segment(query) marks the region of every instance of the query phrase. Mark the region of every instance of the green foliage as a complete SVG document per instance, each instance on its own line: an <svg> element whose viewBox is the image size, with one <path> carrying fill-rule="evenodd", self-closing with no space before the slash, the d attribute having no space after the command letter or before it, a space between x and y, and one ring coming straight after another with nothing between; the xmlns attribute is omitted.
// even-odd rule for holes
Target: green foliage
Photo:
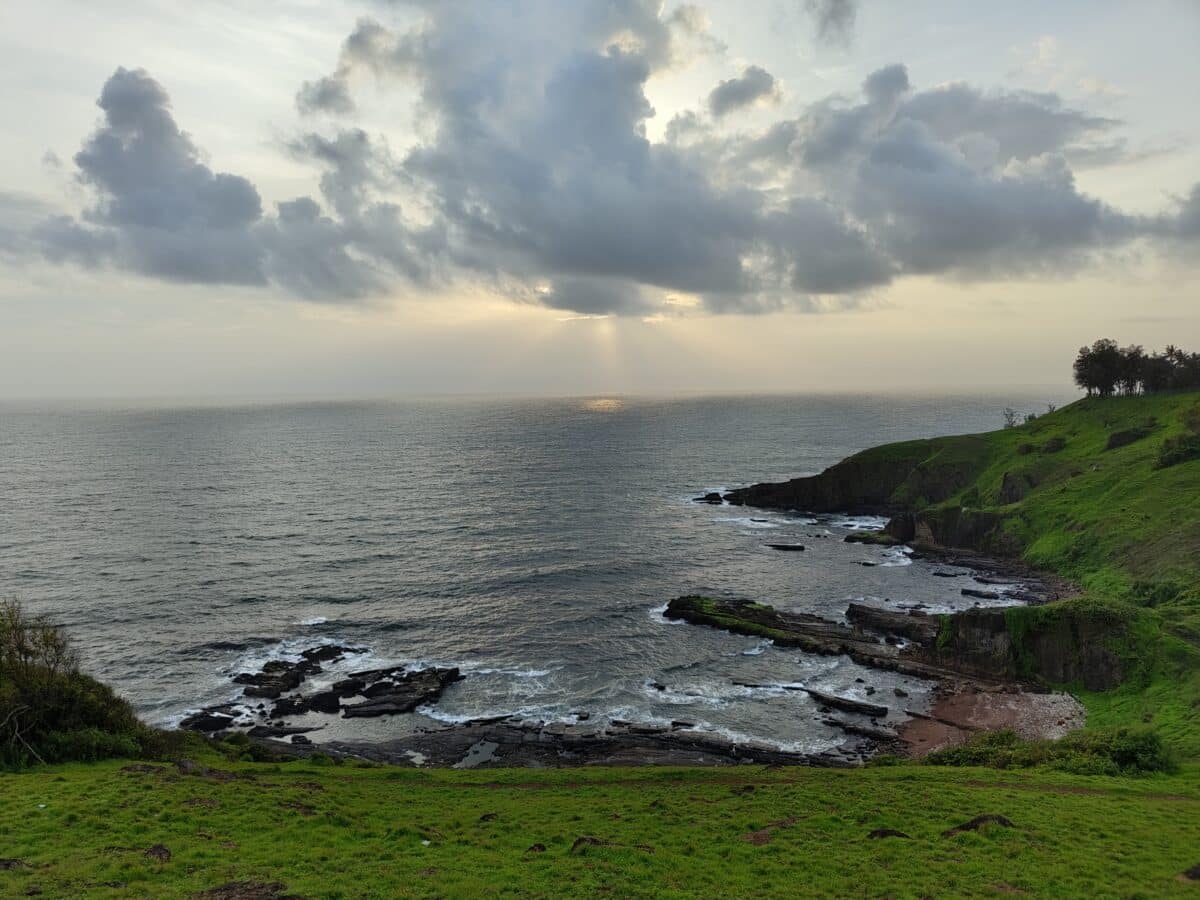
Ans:
<svg viewBox="0 0 1200 900"><path fill-rule="evenodd" d="M1149 729L1119 728L1076 732L1056 741L1024 741L1012 729L979 734L967 743L934 752L923 760L923 764L937 766L984 766L1001 769L1043 767L1084 775L1139 775L1176 772L1179 766L1159 734Z"/></svg>
<svg viewBox="0 0 1200 900"><path fill-rule="evenodd" d="M77 760L93 760L139 753L150 734L126 701L116 696L111 689L78 671L76 656L59 628L25 613L17 603L4 603L0 605L0 767L18 767L34 762L50 763Z"/></svg>

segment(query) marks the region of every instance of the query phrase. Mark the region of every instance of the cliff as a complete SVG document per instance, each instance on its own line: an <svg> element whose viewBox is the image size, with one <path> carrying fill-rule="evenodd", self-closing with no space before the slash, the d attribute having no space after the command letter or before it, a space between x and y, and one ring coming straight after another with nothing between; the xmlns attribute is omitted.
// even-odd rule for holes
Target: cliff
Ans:
<svg viewBox="0 0 1200 900"><path fill-rule="evenodd" d="M988 433L905 442L865 450L816 475L732 490L724 498L733 504L821 513L834 511L888 515L887 535L931 551L962 551L1013 560L1075 582L1081 589L1079 596L1039 607L1010 610L975 610L947 618L924 662L986 677L1032 679L1097 693L1088 700L1090 719L1100 724L1157 723L1184 752L1200 756L1200 455L1179 449L1200 446L1200 392L1144 397L1088 398L1019 426Z"/></svg>

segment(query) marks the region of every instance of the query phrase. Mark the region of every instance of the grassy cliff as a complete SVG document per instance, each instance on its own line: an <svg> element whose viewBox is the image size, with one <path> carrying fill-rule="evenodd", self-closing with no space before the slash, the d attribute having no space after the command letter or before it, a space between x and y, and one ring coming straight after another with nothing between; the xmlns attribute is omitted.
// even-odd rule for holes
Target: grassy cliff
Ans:
<svg viewBox="0 0 1200 900"><path fill-rule="evenodd" d="M733 503L812 509L867 509L894 514L888 533L919 545L961 548L1017 558L1075 581L1083 591L1075 598L1044 606L1010 610L1005 614L1007 634L1022 675L1058 682L1074 678L1071 668L1047 664L1047 659L1100 650L1115 660L1121 687L1108 691L1086 691L1081 681L1069 684L1083 696L1093 725L1150 725L1185 757L1200 757L1200 393L1085 399L1020 426L983 434L910 441L866 450L814 477L732 492ZM954 632L947 631L946 649L953 649Z"/></svg>

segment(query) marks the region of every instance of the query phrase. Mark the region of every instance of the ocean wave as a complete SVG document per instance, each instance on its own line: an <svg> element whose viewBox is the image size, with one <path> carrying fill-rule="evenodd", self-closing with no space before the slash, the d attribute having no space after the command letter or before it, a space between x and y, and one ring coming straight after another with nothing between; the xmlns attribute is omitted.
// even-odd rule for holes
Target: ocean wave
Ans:
<svg viewBox="0 0 1200 900"><path fill-rule="evenodd" d="M760 517L754 517L743 516L739 517L719 517L714 519L714 522L738 524L741 527L752 529L774 529L782 527L781 523L773 522L768 519Z"/></svg>
<svg viewBox="0 0 1200 900"><path fill-rule="evenodd" d="M913 552L912 548L905 546L901 546L884 551L884 561L878 564L882 567L904 567L912 565L911 555Z"/></svg>
<svg viewBox="0 0 1200 900"><path fill-rule="evenodd" d="M670 619L664 616L670 603L664 603L649 610L650 617L655 623L670 625L680 625L687 624L683 619Z"/></svg>
<svg viewBox="0 0 1200 900"><path fill-rule="evenodd" d="M882 531L890 519L880 516L838 516L829 520L827 524L833 527L848 529L858 531Z"/></svg>

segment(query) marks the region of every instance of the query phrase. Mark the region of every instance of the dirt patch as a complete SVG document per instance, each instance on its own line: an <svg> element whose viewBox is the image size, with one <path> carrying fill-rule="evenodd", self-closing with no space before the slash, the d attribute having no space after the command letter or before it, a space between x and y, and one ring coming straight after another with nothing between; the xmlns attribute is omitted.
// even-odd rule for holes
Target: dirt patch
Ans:
<svg viewBox="0 0 1200 900"><path fill-rule="evenodd" d="M790 827L800 820L799 817L791 817L767 824L764 828L743 835L744 840L753 845L759 846L764 845L770 842L774 831L783 828Z"/></svg>
<svg viewBox="0 0 1200 900"><path fill-rule="evenodd" d="M911 839L911 836L899 830L890 828L879 828L871 831L868 835L868 839L885 839L890 838Z"/></svg>
<svg viewBox="0 0 1200 900"><path fill-rule="evenodd" d="M268 883L250 881L230 882L192 895L199 900L304 900L298 895L287 894L285 886L279 882Z"/></svg>
<svg viewBox="0 0 1200 900"><path fill-rule="evenodd" d="M190 808L206 808L210 809L219 807L219 802L211 798L198 798L190 798L183 803L183 806Z"/></svg>
<svg viewBox="0 0 1200 900"><path fill-rule="evenodd" d="M648 845L638 844L622 844L605 840L590 836L581 836L574 841L568 852L572 855L576 855L582 852L586 847L600 847L630 849L635 849L649 853L655 853L654 848Z"/></svg>
<svg viewBox="0 0 1200 900"><path fill-rule="evenodd" d="M160 843L152 846L144 851L144 855L149 859L162 863L170 862L172 856L171 851L164 845Z"/></svg>
<svg viewBox="0 0 1200 900"><path fill-rule="evenodd" d="M1086 715L1082 705L1070 694L982 690L978 686L967 684L946 684L938 691L933 708L927 713L908 712L913 717L899 728L899 734L910 756L920 758L932 752L965 743L976 732L1010 729L1026 740L1058 739L1085 725Z"/></svg>
<svg viewBox="0 0 1200 900"><path fill-rule="evenodd" d="M163 766L147 764L131 764L122 767L119 771L126 774L161 774L166 772L167 768Z"/></svg>
<svg viewBox="0 0 1200 900"><path fill-rule="evenodd" d="M1050 785L1030 783L1002 782L990 782L978 780L970 780L963 782L965 786L984 789L1011 789L1050 794L1123 797L1120 793L1099 788L1074 785ZM1177 794L1152 792L1154 793L1137 793L1136 798L1179 802L1200 802L1200 797Z"/></svg>
<svg viewBox="0 0 1200 900"><path fill-rule="evenodd" d="M304 817L313 817L317 815L317 811L312 807L297 801L283 801L279 805L285 809L291 810Z"/></svg>
<svg viewBox="0 0 1200 900"><path fill-rule="evenodd" d="M1016 827L1006 816L994 814L984 814L946 830L942 833L942 837L950 837L968 831L975 831L987 825L995 825L1007 828L1012 828Z"/></svg>

